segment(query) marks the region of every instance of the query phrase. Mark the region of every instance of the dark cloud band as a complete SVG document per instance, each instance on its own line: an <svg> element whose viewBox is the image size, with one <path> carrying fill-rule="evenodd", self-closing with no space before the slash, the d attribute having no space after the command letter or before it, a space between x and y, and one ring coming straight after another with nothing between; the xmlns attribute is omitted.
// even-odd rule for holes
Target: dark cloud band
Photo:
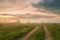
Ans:
<svg viewBox="0 0 60 40"><path fill-rule="evenodd" d="M60 13L60 0L43 0L39 2L38 3L33 5L34 7L39 8L43 7L44 8L49 11L55 12L56 13Z"/></svg>

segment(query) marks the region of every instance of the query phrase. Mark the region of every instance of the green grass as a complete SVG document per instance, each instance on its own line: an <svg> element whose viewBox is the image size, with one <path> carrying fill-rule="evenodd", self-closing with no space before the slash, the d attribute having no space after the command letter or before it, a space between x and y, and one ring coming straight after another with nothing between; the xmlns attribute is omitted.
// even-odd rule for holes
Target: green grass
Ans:
<svg viewBox="0 0 60 40"><path fill-rule="evenodd" d="M0 40L16 40L23 37L25 35L34 28L34 25L28 25L16 24L0 24Z"/></svg>
<svg viewBox="0 0 60 40"><path fill-rule="evenodd" d="M45 38L45 33L43 28L41 27L32 35L31 36L28 40L44 40Z"/></svg>
<svg viewBox="0 0 60 40"><path fill-rule="evenodd" d="M30 36L28 40L46 40L44 39L45 37L45 33L43 27L44 26L46 26L50 32L53 39L56 40L60 40L60 24L51 23L39 24L34 23L28 24L30 23L26 24L23 24L13 23L10 23L6 24L0 24L0 40L14 40L21 39L32 30L37 26L41 26L40 27L31 37Z"/></svg>
<svg viewBox="0 0 60 40"><path fill-rule="evenodd" d="M54 40L60 40L60 24L54 24L56 23L52 24L45 24L45 26L47 26L49 31L51 32L51 36L52 36Z"/></svg>

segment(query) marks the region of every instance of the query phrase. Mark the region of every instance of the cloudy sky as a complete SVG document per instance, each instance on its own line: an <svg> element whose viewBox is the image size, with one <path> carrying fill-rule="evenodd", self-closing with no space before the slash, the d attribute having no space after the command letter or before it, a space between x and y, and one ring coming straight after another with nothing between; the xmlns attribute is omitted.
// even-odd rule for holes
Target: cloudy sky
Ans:
<svg viewBox="0 0 60 40"><path fill-rule="evenodd" d="M60 0L41 0L41 1L35 4L34 7L38 8L42 8L48 11L50 11L54 13L59 13L60 15Z"/></svg>
<svg viewBox="0 0 60 40"><path fill-rule="evenodd" d="M31 9L32 8L34 10L36 10L32 7L31 7L32 5L30 4L35 3L37 3L39 1L37 0L0 0L0 14L3 13L3 14L6 13L10 14L8 13L15 14L15 13L18 14L24 13L26 12L24 11L29 12ZM29 11L27 11L27 10L28 10Z"/></svg>
<svg viewBox="0 0 60 40"><path fill-rule="evenodd" d="M3 10L8 10L13 9L14 10L18 8L24 7L25 6L29 6L31 3L32 2L35 0L0 0L0 9ZM36 0L35 2L37 2Z"/></svg>
<svg viewBox="0 0 60 40"><path fill-rule="evenodd" d="M0 14L25 14L25 13L37 14L37 13L42 15L45 15L46 16L49 15L50 17L52 15L56 17L54 18L52 20L54 19L56 21L60 22L59 20L60 20L60 0L0 0ZM48 17L47 19L49 19ZM59 15L58 15L59 14ZM56 15L56 16L55 15ZM50 19L51 19L51 18Z"/></svg>
<svg viewBox="0 0 60 40"><path fill-rule="evenodd" d="M40 8L38 9L42 11L45 12L43 11L48 12L59 13L60 15L60 0L0 0L0 12L3 13L7 13L5 12L9 13L13 12L14 14L16 10L17 13L22 12L22 10L25 11L23 10L27 11L27 10L31 11L31 8L34 10L37 10L33 8ZM33 7L29 7L31 6ZM34 5L32 5L32 4L33 4ZM24 12L23 11L23 13L24 13Z"/></svg>

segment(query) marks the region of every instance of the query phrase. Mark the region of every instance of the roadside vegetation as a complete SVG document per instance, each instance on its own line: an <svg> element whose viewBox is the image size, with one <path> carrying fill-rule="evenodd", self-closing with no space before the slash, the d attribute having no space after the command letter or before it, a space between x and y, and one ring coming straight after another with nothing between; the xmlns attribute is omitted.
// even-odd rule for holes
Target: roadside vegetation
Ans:
<svg viewBox="0 0 60 40"><path fill-rule="evenodd" d="M44 24L48 29L50 32L53 39L54 40L60 40L60 24L58 22L57 24L55 23L49 24L51 23L47 24Z"/></svg>
<svg viewBox="0 0 60 40"><path fill-rule="evenodd" d="M20 24L22 25L16 24L0 24L0 40L18 40L16 39L21 38L34 28L34 25L24 25Z"/></svg>
<svg viewBox="0 0 60 40"><path fill-rule="evenodd" d="M31 36L28 40L45 40L45 33L43 27L41 27L32 35Z"/></svg>
<svg viewBox="0 0 60 40"><path fill-rule="evenodd" d="M0 23L0 40L15 40L22 39L20 40L24 39L22 38L26 36L24 35L26 35L36 27L39 26L40 28L29 37L28 40L45 40L46 35L44 30L43 27L46 26L50 32L51 33L51 37L55 40L60 40L60 24L56 23L58 24L52 23L45 23L39 24L33 23L29 24L31 23L24 24L16 23L5 23L7 24L3 23Z"/></svg>

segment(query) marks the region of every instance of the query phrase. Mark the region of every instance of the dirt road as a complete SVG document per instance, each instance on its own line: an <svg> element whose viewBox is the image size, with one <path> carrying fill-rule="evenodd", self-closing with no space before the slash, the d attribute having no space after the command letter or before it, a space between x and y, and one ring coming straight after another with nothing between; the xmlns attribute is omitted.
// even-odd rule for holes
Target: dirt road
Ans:
<svg viewBox="0 0 60 40"><path fill-rule="evenodd" d="M38 26L35 28L24 37L23 40L27 40L35 31L36 33L36 30L40 27Z"/></svg>
<svg viewBox="0 0 60 40"><path fill-rule="evenodd" d="M44 26L45 34L46 35L45 40L52 40L51 34L50 33L47 28L47 27Z"/></svg>

